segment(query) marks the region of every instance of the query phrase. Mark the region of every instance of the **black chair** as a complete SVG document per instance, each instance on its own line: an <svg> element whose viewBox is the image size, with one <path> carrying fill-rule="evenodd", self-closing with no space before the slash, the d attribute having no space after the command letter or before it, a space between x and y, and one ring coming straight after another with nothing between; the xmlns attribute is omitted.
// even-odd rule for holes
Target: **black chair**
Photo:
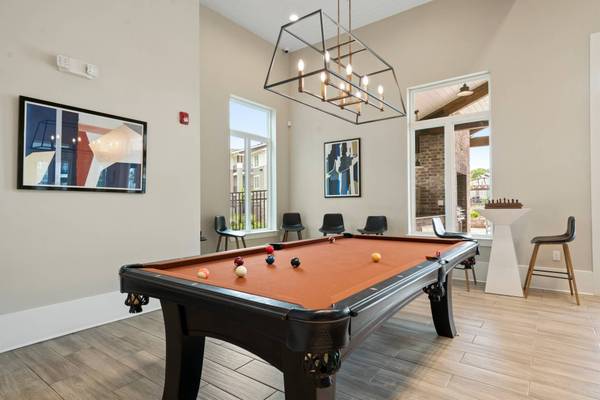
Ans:
<svg viewBox="0 0 600 400"><path fill-rule="evenodd" d="M282 241L287 241L289 232L296 232L299 240L302 240L302 231L306 228L302 225L300 213L284 213L282 219L282 230L284 230L284 233Z"/></svg>
<svg viewBox="0 0 600 400"><path fill-rule="evenodd" d="M469 236L461 232L448 232L446 231L443 223L439 217L433 217L432 219L433 229L436 236L440 238L447 239L472 240ZM470 291L468 271L471 270L473 277L474 284L476 287L477 283L475 270L474 268L475 262L474 258L465 261L461 264L463 268L456 268L464 270L465 274L465 278L467 291Z"/></svg>
<svg viewBox="0 0 600 400"><path fill-rule="evenodd" d="M228 242L229 238L235 238L237 248L239 249L239 239L241 239L244 248L246 247L245 238L246 233L244 231L240 231L232 230L227 227L226 220L224 216L215 216L214 223L215 231L219 236L216 251L219 252L222 238L225 238L224 250L228 250Z"/></svg>
<svg viewBox="0 0 600 400"><path fill-rule="evenodd" d="M369 235L367 234L382 235L388 229L387 220L386 216L368 216L366 222L364 229L357 229L362 234Z"/></svg>
<svg viewBox="0 0 600 400"><path fill-rule="evenodd" d="M575 295L577 305L580 305L580 302L577 289L571 255L568 243L574 241L576 234L576 226L574 216L569 216L567 223L567 229L564 234L549 236L542 236L534 237L531 241L534 247L531 259L529 265L528 271L524 285L524 296L527 298L529 288L531 284L533 276L541 276L551 278L568 279L571 296ZM565 257L566 272L560 272L549 270L539 269L535 269L535 265L540 245L562 245L563 252ZM542 272L542 274L538 274L535 272ZM566 274L567 277L561 276Z"/></svg>
<svg viewBox="0 0 600 400"><path fill-rule="evenodd" d="M332 213L328 214L325 214L323 218L323 223L321 228L318 230L323 233L323 236L326 236L328 234L339 234L343 233L345 229L342 214L336 213Z"/></svg>

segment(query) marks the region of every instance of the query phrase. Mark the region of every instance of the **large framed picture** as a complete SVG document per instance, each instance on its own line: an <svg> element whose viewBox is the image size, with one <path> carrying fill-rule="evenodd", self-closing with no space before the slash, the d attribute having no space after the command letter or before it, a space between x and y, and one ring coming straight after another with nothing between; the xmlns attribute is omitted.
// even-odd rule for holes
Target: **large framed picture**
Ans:
<svg viewBox="0 0 600 400"><path fill-rule="evenodd" d="M107 191L131 193L144 193L146 189L145 177L146 171L146 145L147 123L132 119L21 96L20 101L18 173L18 189L25 189Z"/></svg>
<svg viewBox="0 0 600 400"><path fill-rule="evenodd" d="M326 198L349 197L361 197L361 171L360 138L328 142L324 143L324 194Z"/></svg>

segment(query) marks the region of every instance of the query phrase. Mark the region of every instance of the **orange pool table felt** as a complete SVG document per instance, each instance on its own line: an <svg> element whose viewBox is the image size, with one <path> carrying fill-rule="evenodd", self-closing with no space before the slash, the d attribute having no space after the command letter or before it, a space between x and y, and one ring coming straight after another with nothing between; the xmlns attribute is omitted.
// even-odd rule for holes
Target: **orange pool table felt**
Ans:
<svg viewBox="0 0 600 400"><path fill-rule="evenodd" d="M350 296L411 268L425 261L427 256L433 256L438 252L443 253L458 244L456 242L365 239L340 237L334 243L324 240L274 251L275 263L269 266L265 260L267 253L263 251L244 256L244 266L249 270L245 278L239 278L234 273L234 260L236 253L229 258L225 252L222 259L166 268L157 264L155 269L149 266L143 270L174 277L235 290L300 305L308 309L325 309ZM208 279L197 278L197 270L202 267L209 269L210 275ZM293 269L289 261L294 257L299 257L301 261L300 267ZM377 263L371 260L371 253L381 253L382 259Z"/></svg>

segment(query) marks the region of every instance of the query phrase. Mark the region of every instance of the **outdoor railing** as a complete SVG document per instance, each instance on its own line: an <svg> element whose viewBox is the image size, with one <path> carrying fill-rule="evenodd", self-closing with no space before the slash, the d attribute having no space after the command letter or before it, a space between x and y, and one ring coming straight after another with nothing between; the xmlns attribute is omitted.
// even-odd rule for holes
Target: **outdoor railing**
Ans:
<svg viewBox="0 0 600 400"><path fill-rule="evenodd" d="M268 190L255 190L250 192L251 195L250 200L250 217L251 229L263 229L268 227L268 216L269 212L268 207ZM245 230L245 192L230 192L230 228L236 230Z"/></svg>

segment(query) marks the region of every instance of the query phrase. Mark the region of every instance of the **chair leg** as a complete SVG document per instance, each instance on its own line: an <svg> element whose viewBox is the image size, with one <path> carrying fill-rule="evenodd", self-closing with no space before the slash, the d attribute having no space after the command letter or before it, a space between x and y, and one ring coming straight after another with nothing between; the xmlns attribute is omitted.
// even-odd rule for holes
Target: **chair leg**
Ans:
<svg viewBox="0 0 600 400"><path fill-rule="evenodd" d="M238 249L240 248L239 244L239 240L238 237L235 237L236 247Z"/></svg>
<svg viewBox="0 0 600 400"><path fill-rule="evenodd" d="M288 231L286 230L285 229L282 241L285 242L287 241L288 237Z"/></svg>
<svg viewBox="0 0 600 400"><path fill-rule="evenodd" d="M222 237L223 236L219 235L218 241L216 249L216 252L219 252L222 239Z"/></svg>
<svg viewBox="0 0 600 400"><path fill-rule="evenodd" d="M474 286L477 286L478 283L477 282L476 276L475 269L474 267L471 267L471 269L473 277L474 282Z"/></svg>
<svg viewBox="0 0 600 400"><path fill-rule="evenodd" d="M573 290L575 294L577 305L580 305L580 302L577 288L572 260L569 247L567 243L563 244L563 249L565 256L565 258L569 275L572 282Z"/></svg>
<svg viewBox="0 0 600 400"><path fill-rule="evenodd" d="M297 231L298 239L298 240L302 240L302 235L301 231Z"/></svg>
<svg viewBox="0 0 600 400"><path fill-rule="evenodd" d="M528 270L526 278L524 285L524 297L527 298L528 294L529 287L531 283L532 277L533 272L539 249L540 244L535 244L530 261Z"/></svg>
<svg viewBox="0 0 600 400"><path fill-rule="evenodd" d="M465 278L467 292L470 292L470 287L469 283L468 270L467 268L464 268Z"/></svg>
<svg viewBox="0 0 600 400"><path fill-rule="evenodd" d="M229 237L226 236L224 237L225 241L225 251L229 250L228 249L228 247Z"/></svg>
<svg viewBox="0 0 600 400"><path fill-rule="evenodd" d="M248 247L246 245L245 238L243 237L241 237L242 243L244 248Z"/></svg>

